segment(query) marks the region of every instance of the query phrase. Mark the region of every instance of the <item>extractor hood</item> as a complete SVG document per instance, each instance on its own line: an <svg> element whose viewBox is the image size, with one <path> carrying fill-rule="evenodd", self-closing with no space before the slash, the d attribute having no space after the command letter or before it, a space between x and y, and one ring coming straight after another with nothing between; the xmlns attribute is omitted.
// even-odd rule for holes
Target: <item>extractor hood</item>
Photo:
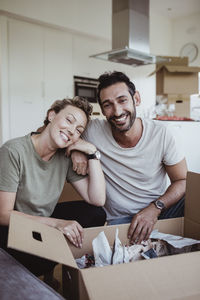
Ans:
<svg viewBox="0 0 200 300"><path fill-rule="evenodd" d="M134 66L138 66L161 62L166 60L161 57L150 54L149 39L149 0L112 0L112 51L100 53L89 56L92 57L125 64Z"/></svg>

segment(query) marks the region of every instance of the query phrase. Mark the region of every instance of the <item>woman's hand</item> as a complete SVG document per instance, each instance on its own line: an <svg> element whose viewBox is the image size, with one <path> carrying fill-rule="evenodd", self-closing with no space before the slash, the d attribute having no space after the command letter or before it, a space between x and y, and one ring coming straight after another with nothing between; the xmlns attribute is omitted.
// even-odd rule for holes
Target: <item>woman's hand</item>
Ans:
<svg viewBox="0 0 200 300"><path fill-rule="evenodd" d="M68 157L70 155L72 150L75 150L80 151L86 154L91 154L95 152L96 151L96 147L92 144L80 138L80 139L68 147L67 146L66 152Z"/></svg>
<svg viewBox="0 0 200 300"><path fill-rule="evenodd" d="M56 228L62 232L68 239L69 241L77 247L82 247L83 239L83 229L81 225L77 222L76 221L64 220L58 220L58 225L57 223Z"/></svg>
<svg viewBox="0 0 200 300"><path fill-rule="evenodd" d="M77 151L76 150L71 153L71 158L73 165L73 169L77 174L86 175L88 172L88 159L86 155L83 152Z"/></svg>

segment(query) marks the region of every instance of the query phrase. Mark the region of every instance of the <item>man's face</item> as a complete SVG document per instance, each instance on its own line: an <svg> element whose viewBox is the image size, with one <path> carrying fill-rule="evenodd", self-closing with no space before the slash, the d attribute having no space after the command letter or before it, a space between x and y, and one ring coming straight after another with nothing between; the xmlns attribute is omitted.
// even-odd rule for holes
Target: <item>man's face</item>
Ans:
<svg viewBox="0 0 200 300"><path fill-rule="evenodd" d="M136 113L135 104L129 91L127 85L123 82L119 82L101 90L100 95L101 105L102 111L113 130L116 130L121 132L128 131L133 125L136 118Z"/></svg>

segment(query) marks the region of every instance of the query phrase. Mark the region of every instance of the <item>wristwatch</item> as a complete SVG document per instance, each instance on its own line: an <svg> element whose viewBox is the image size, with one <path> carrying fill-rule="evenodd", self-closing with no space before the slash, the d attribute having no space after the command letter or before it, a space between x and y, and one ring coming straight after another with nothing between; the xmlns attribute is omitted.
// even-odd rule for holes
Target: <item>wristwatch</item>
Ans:
<svg viewBox="0 0 200 300"><path fill-rule="evenodd" d="M161 210L162 211L166 208L164 203L160 200L157 200L153 201L153 202L156 207L157 208Z"/></svg>
<svg viewBox="0 0 200 300"><path fill-rule="evenodd" d="M92 154L88 154L87 156L89 161L90 158L91 159L95 159L100 160L101 156L100 152L98 150L96 151Z"/></svg>

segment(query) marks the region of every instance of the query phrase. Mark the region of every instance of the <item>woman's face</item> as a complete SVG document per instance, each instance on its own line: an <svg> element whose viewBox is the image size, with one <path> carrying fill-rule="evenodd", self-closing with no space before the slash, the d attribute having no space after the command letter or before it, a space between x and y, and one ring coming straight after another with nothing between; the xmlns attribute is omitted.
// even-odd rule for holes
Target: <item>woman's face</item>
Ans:
<svg viewBox="0 0 200 300"><path fill-rule="evenodd" d="M74 143L78 140L85 129L85 128L87 124L87 119L86 114L82 110L77 107L71 106L72 105L68 105L58 113L57 114L53 111L50 111L49 114L48 118L50 122L49 126L50 136L56 148L64 148Z"/></svg>

